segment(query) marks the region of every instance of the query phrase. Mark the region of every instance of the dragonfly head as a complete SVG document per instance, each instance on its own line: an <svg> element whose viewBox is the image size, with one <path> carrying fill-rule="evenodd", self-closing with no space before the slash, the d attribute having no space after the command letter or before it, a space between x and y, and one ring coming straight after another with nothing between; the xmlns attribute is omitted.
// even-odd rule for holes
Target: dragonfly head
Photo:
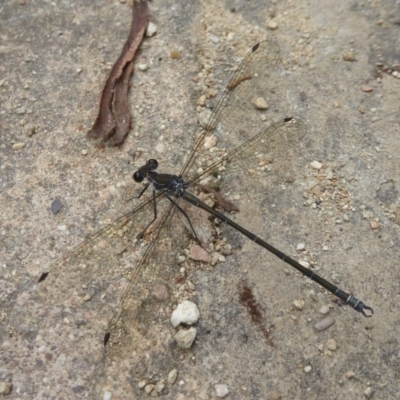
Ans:
<svg viewBox="0 0 400 400"><path fill-rule="evenodd" d="M133 175L133 179L137 182L139 183L143 181L148 176L150 172L156 170L158 166L158 161L154 159L149 159L146 164L138 169Z"/></svg>

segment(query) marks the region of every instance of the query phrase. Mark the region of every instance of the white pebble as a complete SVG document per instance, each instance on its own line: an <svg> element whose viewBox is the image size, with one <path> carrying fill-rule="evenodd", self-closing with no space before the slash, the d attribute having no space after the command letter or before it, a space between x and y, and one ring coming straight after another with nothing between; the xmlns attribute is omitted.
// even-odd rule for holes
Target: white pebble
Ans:
<svg viewBox="0 0 400 400"><path fill-rule="evenodd" d="M22 142L18 142L20 143L14 143L12 146L13 149L16 150L20 150L26 147L26 144Z"/></svg>
<svg viewBox="0 0 400 400"><path fill-rule="evenodd" d="M150 394L153 390L155 385L153 384L149 384L145 386L144 390L146 394Z"/></svg>
<svg viewBox="0 0 400 400"><path fill-rule="evenodd" d="M138 69L142 71L146 71L148 68L148 64L146 63L140 63L142 64L138 64Z"/></svg>
<svg viewBox="0 0 400 400"><path fill-rule="evenodd" d="M154 35L157 31L157 27L154 23L150 22L149 23L146 30L146 37L150 37Z"/></svg>
<svg viewBox="0 0 400 400"><path fill-rule="evenodd" d="M269 106L267 102L266 102L264 98L260 97L258 97L254 102L255 107L261 110L268 110Z"/></svg>
<svg viewBox="0 0 400 400"><path fill-rule="evenodd" d="M327 305L322 305L319 311L319 312L324 315L328 313L330 309L329 308Z"/></svg>
<svg viewBox="0 0 400 400"><path fill-rule="evenodd" d="M158 142L155 147L155 150L159 153L163 153L165 148L165 147L164 143L160 142Z"/></svg>
<svg viewBox="0 0 400 400"><path fill-rule="evenodd" d="M304 301L302 300L295 300L293 303L294 307L299 310L302 310L304 307Z"/></svg>
<svg viewBox="0 0 400 400"><path fill-rule="evenodd" d="M141 389L142 389L146 386L147 382L144 380L142 380L138 382L138 388Z"/></svg>
<svg viewBox="0 0 400 400"><path fill-rule="evenodd" d="M311 372L312 368L311 366L306 366L304 369L305 372L307 373Z"/></svg>
<svg viewBox="0 0 400 400"><path fill-rule="evenodd" d="M276 30L278 27L278 23L272 20L268 22L267 27L268 29L272 30Z"/></svg>
<svg viewBox="0 0 400 400"><path fill-rule="evenodd" d="M172 385L174 384L177 378L178 373L177 369L174 369L170 371L168 375L168 383Z"/></svg>
<svg viewBox="0 0 400 400"><path fill-rule="evenodd" d="M165 383L164 385L163 381L158 381L160 382L157 382L155 386L155 390L159 393L161 393L165 387Z"/></svg>
<svg viewBox="0 0 400 400"><path fill-rule="evenodd" d="M317 161L314 161L310 163L310 165L312 168L316 170L320 170L322 168L322 164L321 163Z"/></svg>
<svg viewBox="0 0 400 400"><path fill-rule="evenodd" d="M177 306L177 308L172 312L171 322L174 327L176 327L180 324L183 323L191 325L197 322L199 318L200 314L198 308L196 304L187 300L185 300Z"/></svg>
<svg viewBox="0 0 400 400"><path fill-rule="evenodd" d="M197 332L197 330L193 327L192 327L187 330L183 329L178 332L174 337L179 347L187 349L189 349L192 345L195 339Z"/></svg>
<svg viewBox="0 0 400 400"><path fill-rule="evenodd" d="M206 137L204 143L204 148L206 149L210 149L214 147L217 143L217 137L215 135L211 135L211 136Z"/></svg>
<svg viewBox="0 0 400 400"><path fill-rule="evenodd" d="M299 264L308 269L309 269L310 265L310 263L306 261L302 261L304 260L300 261L299 260Z"/></svg>
<svg viewBox="0 0 400 400"><path fill-rule="evenodd" d="M369 387L364 391L364 395L367 399L371 398L371 397L373 393L373 389L370 387Z"/></svg>
<svg viewBox="0 0 400 400"><path fill-rule="evenodd" d="M303 243L299 243L296 248L296 250L301 251L305 249L305 244Z"/></svg>
<svg viewBox="0 0 400 400"><path fill-rule="evenodd" d="M215 388L216 395L218 398L222 398L226 397L229 393L229 389L228 389L227 385L223 384L218 384L214 386Z"/></svg>
<svg viewBox="0 0 400 400"><path fill-rule="evenodd" d="M112 398L112 393L108 391L105 391L103 395L103 400L111 400Z"/></svg>
<svg viewBox="0 0 400 400"><path fill-rule="evenodd" d="M219 43L220 39L218 36L212 34L209 36L211 41L214 43Z"/></svg>

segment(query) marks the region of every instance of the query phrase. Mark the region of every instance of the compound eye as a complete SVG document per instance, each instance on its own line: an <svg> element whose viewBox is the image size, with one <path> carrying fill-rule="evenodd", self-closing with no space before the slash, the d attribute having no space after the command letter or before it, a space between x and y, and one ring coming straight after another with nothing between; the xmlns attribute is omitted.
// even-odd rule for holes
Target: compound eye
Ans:
<svg viewBox="0 0 400 400"><path fill-rule="evenodd" d="M154 159L151 159L147 161L147 165L149 169L149 170L153 170L157 169L158 165L158 161Z"/></svg>
<svg viewBox="0 0 400 400"><path fill-rule="evenodd" d="M140 173L139 171L138 171L134 173L133 176L134 181L138 183L142 182L144 179L144 178Z"/></svg>

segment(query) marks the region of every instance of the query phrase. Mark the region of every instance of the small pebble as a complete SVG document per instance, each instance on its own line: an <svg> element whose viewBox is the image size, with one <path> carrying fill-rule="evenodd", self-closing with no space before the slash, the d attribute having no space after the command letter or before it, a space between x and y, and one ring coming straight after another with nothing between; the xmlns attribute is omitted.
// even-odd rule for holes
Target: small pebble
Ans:
<svg viewBox="0 0 400 400"><path fill-rule="evenodd" d="M200 246L196 244L195 244L190 247L190 251L189 256L192 259L196 261L202 261L208 263L211 261L211 257L209 253L203 248Z"/></svg>
<svg viewBox="0 0 400 400"><path fill-rule="evenodd" d="M335 351L337 348L337 343L335 339L329 339L326 344L328 349L332 351Z"/></svg>
<svg viewBox="0 0 400 400"><path fill-rule="evenodd" d="M312 168L316 170L320 170L322 168L322 164L321 163L317 161L314 161L310 163L310 165Z"/></svg>
<svg viewBox="0 0 400 400"><path fill-rule="evenodd" d="M138 69L142 71L146 71L148 68L148 64L146 63L140 63L142 64L138 64Z"/></svg>
<svg viewBox="0 0 400 400"><path fill-rule="evenodd" d="M326 179L331 180L333 177L333 173L332 169L328 168L327 168L325 172L326 172Z"/></svg>
<svg viewBox="0 0 400 400"><path fill-rule="evenodd" d="M22 142L18 143L14 143L12 146L13 149L16 150L20 150L26 147L26 144Z"/></svg>
<svg viewBox="0 0 400 400"><path fill-rule="evenodd" d="M299 264L308 269L309 269L310 265L310 263L306 261L301 260L300 262L299 260Z"/></svg>
<svg viewBox="0 0 400 400"><path fill-rule="evenodd" d="M212 113L210 109L206 109L199 113L198 117L199 123L202 127L206 128L208 125L209 120L210 122L210 117Z"/></svg>
<svg viewBox="0 0 400 400"><path fill-rule="evenodd" d="M172 385L176 382L177 377L178 373L177 369L174 369L170 371L168 375L168 383Z"/></svg>
<svg viewBox="0 0 400 400"><path fill-rule="evenodd" d="M216 146L217 142L217 137L214 135L213 135L206 137L206 138L204 142L204 148L208 150Z"/></svg>
<svg viewBox="0 0 400 400"><path fill-rule="evenodd" d="M186 349L189 349L192 345L195 339L197 332L196 328L192 327L187 330L183 329L178 332L174 337L179 347Z"/></svg>
<svg viewBox="0 0 400 400"><path fill-rule="evenodd" d="M35 125L31 123L27 123L24 127L23 130L24 134L28 137L30 137L34 134L36 133L37 129Z"/></svg>
<svg viewBox="0 0 400 400"><path fill-rule="evenodd" d="M324 245L322 249L324 251L328 251L329 250L328 246Z"/></svg>
<svg viewBox="0 0 400 400"><path fill-rule="evenodd" d="M170 54L170 57L173 59L179 59L181 58L181 54L179 50L172 50Z"/></svg>
<svg viewBox="0 0 400 400"><path fill-rule="evenodd" d="M91 295L90 294L86 294L83 298L84 301L87 302L91 300Z"/></svg>
<svg viewBox="0 0 400 400"><path fill-rule="evenodd" d="M169 293L168 288L166 285L162 284L156 284L153 288L152 293L153 297L157 300L160 301L164 301L168 299L169 297Z"/></svg>
<svg viewBox="0 0 400 400"><path fill-rule="evenodd" d="M207 97L205 96L207 95L201 95L198 100L197 99L196 105L203 106L205 106Z"/></svg>
<svg viewBox="0 0 400 400"><path fill-rule="evenodd" d="M304 306L304 301L302 300L295 300L293 303L294 307L299 310L303 310Z"/></svg>
<svg viewBox="0 0 400 400"><path fill-rule="evenodd" d="M272 20L268 22L267 27L268 29L272 30L276 30L278 27L278 23Z"/></svg>
<svg viewBox="0 0 400 400"><path fill-rule="evenodd" d="M146 30L146 37L152 37L157 31L157 27L154 23L150 22L149 23Z"/></svg>
<svg viewBox="0 0 400 400"><path fill-rule="evenodd" d="M255 107L261 110L268 110L269 106L267 102L266 102L264 98L260 97L258 97L254 102Z"/></svg>
<svg viewBox="0 0 400 400"><path fill-rule="evenodd" d="M57 198L51 203L51 211L54 215L58 214L60 210L61 210L63 205L62 205L61 201Z"/></svg>
<svg viewBox="0 0 400 400"><path fill-rule="evenodd" d="M223 384L218 384L214 386L216 394L216 395L218 398L222 398L226 397L229 393L229 390L227 385Z"/></svg>
<svg viewBox="0 0 400 400"><path fill-rule="evenodd" d="M219 43L220 39L218 36L212 34L211 33L209 37L212 42L216 44Z"/></svg>
<svg viewBox="0 0 400 400"><path fill-rule="evenodd" d="M321 314L326 315L329 311L330 310L328 306L327 305L323 305L323 307L322 305L319 311Z"/></svg>
<svg viewBox="0 0 400 400"><path fill-rule="evenodd" d="M10 393L11 393L12 388L12 384L8 382L0 382L0 394L2 394L6 395Z"/></svg>
<svg viewBox="0 0 400 400"><path fill-rule="evenodd" d="M142 380L138 382L138 388L141 389L142 389L146 386L147 382L144 380Z"/></svg>
<svg viewBox="0 0 400 400"><path fill-rule="evenodd" d="M155 150L159 153L163 153L165 149L165 147L164 143L160 142L158 142L155 147Z"/></svg>
<svg viewBox="0 0 400 400"><path fill-rule="evenodd" d="M379 222L375 221L371 221L370 224L371 228L374 229L378 229L380 225L379 226Z"/></svg>
<svg viewBox="0 0 400 400"><path fill-rule="evenodd" d="M346 378L349 379L353 379L355 377L355 373L352 371L348 371L345 375Z"/></svg>
<svg viewBox="0 0 400 400"><path fill-rule="evenodd" d="M177 306L177 307L173 312L171 318L171 322L174 328L178 326L178 325L182 323L186 324L191 325L197 322L199 318L200 314L198 308L196 304L187 300L185 300Z"/></svg>
<svg viewBox="0 0 400 400"><path fill-rule="evenodd" d="M112 398L112 393L108 391L105 391L103 395L103 400L111 400Z"/></svg>
<svg viewBox="0 0 400 400"><path fill-rule="evenodd" d="M373 88L367 85L364 85L362 88L363 91L366 92L372 92L373 90Z"/></svg>
<svg viewBox="0 0 400 400"><path fill-rule="evenodd" d="M369 387L364 391L364 395L367 399L371 398L371 397L373 394L373 389L370 387Z"/></svg>
<svg viewBox="0 0 400 400"><path fill-rule="evenodd" d="M282 398L280 392L277 390L273 390L270 394L269 398L272 400L280 400Z"/></svg>
<svg viewBox="0 0 400 400"><path fill-rule="evenodd" d="M155 386L155 390L159 393L161 393L165 387L165 385L162 381L158 381L160 382L157 382Z"/></svg>
<svg viewBox="0 0 400 400"><path fill-rule="evenodd" d="M305 244L303 243L299 243L296 248L296 250L301 251L305 249Z"/></svg>
<svg viewBox="0 0 400 400"><path fill-rule="evenodd" d="M14 110L16 114L21 115L26 113L26 109L23 107L19 107Z"/></svg>
<svg viewBox="0 0 400 400"><path fill-rule="evenodd" d="M343 54L342 59L345 61L352 62L356 61L356 58L354 53L352 52L347 52Z"/></svg>
<svg viewBox="0 0 400 400"><path fill-rule="evenodd" d="M156 386L153 384L149 384L145 386L144 390L146 394L150 394L154 388Z"/></svg>
<svg viewBox="0 0 400 400"><path fill-rule="evenodd" d="M317 331L322 331L328 328L333 325L335 321L334 320L332 317L327 317L322 320L316 323L314 326Z"/></svg>
<svg viewBox="0 0 400 400"><path fill-rule="evenodd" d="M81 152L81 154L85 156L86 155L88 154L88 150L87 149L83 149Z"/></svg>
<svg viewBox="0 0 400 400"><path fill-rule="evenodd" d="M308 373L311 372L312 368L311 366L307 366L304 368L304 372Z"/></svg>

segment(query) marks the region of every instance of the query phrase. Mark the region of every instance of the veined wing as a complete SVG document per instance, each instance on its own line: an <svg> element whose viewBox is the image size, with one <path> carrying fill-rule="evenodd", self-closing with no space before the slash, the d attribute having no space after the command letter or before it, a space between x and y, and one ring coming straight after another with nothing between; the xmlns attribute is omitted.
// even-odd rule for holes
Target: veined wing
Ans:
<svg viewBox="0 0 400 400"><path fill-rule="evenodd" d="M94 390L97 396L104 387L112 387L114 381L118 383L118 392L122 397L136 395L138 399L143 396L143 389L137 385L142 380L157 382L165 382L169 371L177 367L180 358L186 351L177 347L174 336L177 332L170 323L172 311L181 300L193 298L194 294L188 289L186 278L194 262L188 262L185 256L185 250L192 239L190 232L180 220L185 220L181 212L166 199L164 199L168 205L160 221L160 226L132 274L131 279L117 308L107 327L105 339L107 359L96 371L96 386ZM192 209L192 207L179 199L173 199L180 207ZM177 386L165 388L166 392L179 390ZM196 225L192 216L187 210L193 224Z"/></svg>
<svg viewBox="0 0 400 400"><path fill-rule="evenodd" d="M181 172L182 177L189 174L192 179L196 173L191 171L196 158L196 154L202 147L208 138L215 134L218 141L218 147L229 153L239 145L255 135L268 125L267 118L263 114L267 111L265 103L269 104L268 108L279 108L279 100L270 89L277 69L280 51L278 44L270 39L257 44L251 48L232 77L222 94L206 126L199 129L197 141Z"/></svg>

